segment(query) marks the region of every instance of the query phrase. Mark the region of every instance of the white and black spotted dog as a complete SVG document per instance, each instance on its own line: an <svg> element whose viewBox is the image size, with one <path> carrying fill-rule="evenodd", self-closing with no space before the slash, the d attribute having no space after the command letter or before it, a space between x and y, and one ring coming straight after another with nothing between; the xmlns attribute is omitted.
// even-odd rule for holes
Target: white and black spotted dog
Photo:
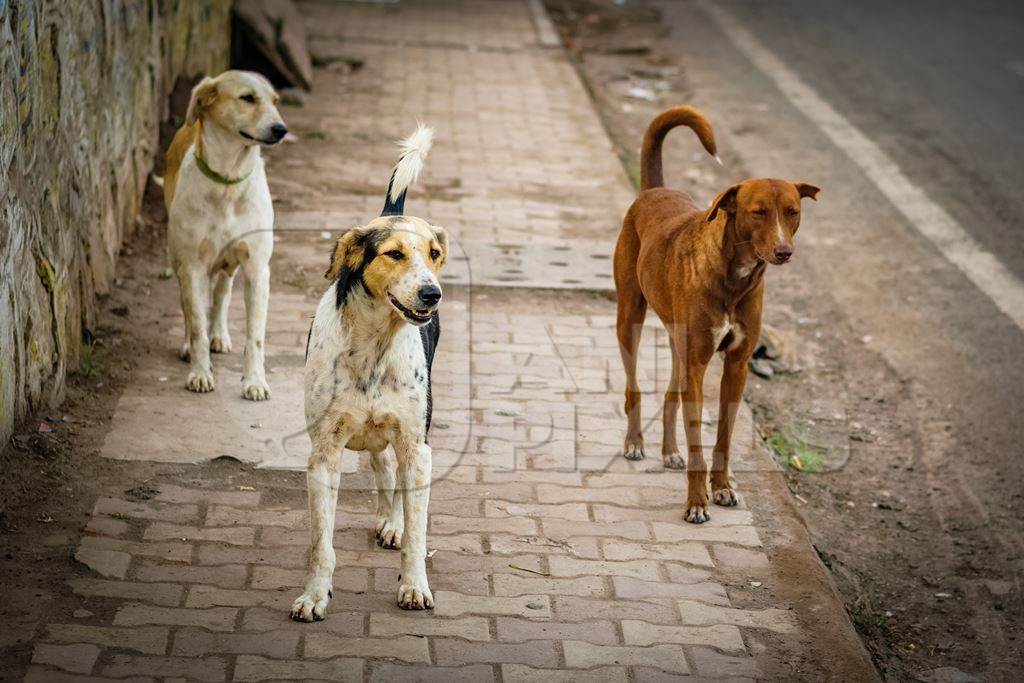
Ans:
<svg viewBox="0 0 1024 683"><path fill-rule="evenodd" d="M406 190L417 178L432 141L433 131L422 125L401 143L401 156L392 174L383 214L362 227L352 228L338 240L325 277L333 283L320 301L310 332L305 369L305 411L312 449L307 470L312 542L305 591L292 605L291 618L302 621L322 620L330 597L336 557L332 542L343 448L370 452L378 490L377 540L385 548L401 548L402 558L397 603L408 610L434 607L425 569L427 512L431 474L431 450L426 439L431 417L430 370L440 331L438 308L442 295L437 275L447 257L448 242L445 230L416 217L403 215Z"/></svg>

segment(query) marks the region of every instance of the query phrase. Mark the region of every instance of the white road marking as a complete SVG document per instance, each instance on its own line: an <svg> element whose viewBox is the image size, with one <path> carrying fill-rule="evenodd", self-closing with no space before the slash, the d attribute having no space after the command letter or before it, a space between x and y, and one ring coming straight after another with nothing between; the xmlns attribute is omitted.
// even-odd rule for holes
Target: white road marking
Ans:
<svg viewBox="0 0 1024 683"><path fill-rule="evenodd" d="M768 49L729 12L710 0L698 0L699 7L710 16L739 52L743 54L787 96L790 102L809 119L860 168L881 193L886 196L915 229L932 242L939 251L985 294L1024 332L1024 284L991 253L980 246L947 211L933 201L904 174L899 167L881 148L838 112Z"/></svg>

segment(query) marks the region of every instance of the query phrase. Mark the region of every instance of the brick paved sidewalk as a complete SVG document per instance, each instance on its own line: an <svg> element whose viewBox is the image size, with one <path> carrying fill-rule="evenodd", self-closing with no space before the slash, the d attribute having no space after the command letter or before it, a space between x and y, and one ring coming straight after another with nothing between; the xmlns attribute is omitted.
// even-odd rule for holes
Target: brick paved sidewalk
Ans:
<svg viewBox="0 0 1024 683"><path fill-rule="evenodd" d="M683 523L684 476L662 470L659 459L633 464L621 458L623 382L613 328L614 304L586 290L608 289L612 245L631 190L585 91L533 3L448 1L398 4L303 2L318 59L317 88L304 107L283 110L299 142L274 151L269 165L279 218L267 349L273 400L255 405L238 397L239 354L216 356L218 390L202 397L184 392L172 341L165 351L142 359L120 403L102 455L120 459L195 464L137 487L115 480L97 503L75 553L84 571L68 581L65 607L38 634L29 681L78 680L76 676L139 680L656 680L679 676L737 680L840 671L863 654L804 535L774 520L792 515L779 489L758 489L775 474L744 406L737 426L735 471L740 493L767 501L758 517L749 508L714 508L710 525ZM307 538L304 477L308 448L302 426L301 371L304 342L330 244L340 231L378 214L394 151L391 141L409 130L417 116L436 127L438 142L407 208L452 230L456 256L447 274L444 335L435 370L434 483L431 490L428 573L438 606L430 613L405 613L394 604L399 555L374 545L375 500L366 459L347 452L335 536L338 564L328 619L315 625L289 622L288 608L302 586ZM653 448L660 442L659 400L669 362L664 336L652 322L640 356ZM174 283L154 284L153 305L165 311L160 333L173 341L181 335ZM786 569L802 563L818 572L799 587L787 586ZM834 662L816 661L810 643L832 637ZM232 332L240 341L244 315L236 296Z"/></svg>

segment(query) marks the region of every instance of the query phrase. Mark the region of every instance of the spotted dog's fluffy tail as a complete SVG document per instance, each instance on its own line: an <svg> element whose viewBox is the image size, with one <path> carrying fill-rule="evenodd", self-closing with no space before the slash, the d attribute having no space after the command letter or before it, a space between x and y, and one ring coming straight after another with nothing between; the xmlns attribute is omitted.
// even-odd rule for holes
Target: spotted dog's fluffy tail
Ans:
<svg viewBox="0 0 1024 683"><path fill-rule="evenodd" d="M401 152L399 160L395 166L389 182L385 205L381 215L403 215L405 198L408 189L416 180L422 170L424 162L433 142L434 130L423 123L419 123L417 129L408 137L398 142Z"/></svg>

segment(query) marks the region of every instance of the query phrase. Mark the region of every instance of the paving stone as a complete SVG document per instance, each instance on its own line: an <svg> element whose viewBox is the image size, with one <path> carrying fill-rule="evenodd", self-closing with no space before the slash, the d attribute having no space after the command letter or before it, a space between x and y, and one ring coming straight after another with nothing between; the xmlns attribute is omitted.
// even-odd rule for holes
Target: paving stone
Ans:
<svg viewBox="0 0 1024 683"><path fill-rule="evenodd" d="M226 588L241 588L245 583L247 574L246 567L242 565L225 565L210 567L159 564L150 562L143 562L135 571L134 576L138 581L171 582L194 584L209 584Z"/></svg>
<svg viewBox="0 0 1024 683"><path fill-rule="evenodd" d="M198 608L219 606L236 607L273 606L290 607L293 597L282 591L261 591L249 589L225 589L214 586L198 585L188 586L188 591L185 602L185 607ZM296 586L297 592L302 586Z"/></svg>
<svg viewBox="0 0 1024 683"><path fill-rule="evenodd" d="M282 567L305 567L306 561L305 554L286 548L234 547L227 547L210 544L199 544L196 553L198 563L204 565L237 564L267 564Z"/></svg>
<svg viewBox="0 0 1024 683"><path fill-rule="evenodd" d="M155 502L135 502L112 498L99 498L94 507L93 516L110 516L120 519L138 519L169 522L183 524L195 521L198 517L198 506L191 504L185 504L181 505Z"/></svg>
<svg viewBox="0 0 1024 683"><path fill-rule="evenodd" d="M283 509L245 509L222 505L213 505L207 511L205 521L206 527L259 526L275 526L299 529L308 527L308 514L307 510Z"/></svg>
<svg viewBox="0 0 1024 683"><path fill-rule="evenodd" d="M519 642L535 640L577 640L600 644L619 644L620 640L611 621L592 621L576 623L533 621L510 617L498 617L496 620L498 641Z"/></svg>
<svg viewBox="0 0 1024 683"><path fill-rule="evenodd" d="M174 633L171 655L190 657L204 657L214 654L255 654L280 659L296 657L300 633L280 630L257 633L214 633L194 628L183 628Z"/></svg>
<svg viewBox="0 0 1024 683"><path fill-rule="evenodd" d="M88 643L108 648L112 647L133 650L148 654L163 654L166 650L169 632L167 628L159 627L139 627L127 628L94 626L74 624L49 624L47 628L49 640L66 643Z"/></svg>
<svg viewBox="0 0 1024 683"><path fill-rule="evenodd" d="M763 551L750 550L722 544L716 544L711 547L716 563L719 568L727 570L738 570L758 572L767 570L770 566L767 555Z"/></svg>
<svg viewBox="0 0 1024 683"><path fill-rule="evenodd" d="M306 571L302 569L284 569L276 567L255 566L252 570L252 579L249 587L258 590L275 590L279 589L300 590L305 585ZM367 591L369 587L367 570L359 567L351 567L337 566L333 576L333 586L336 591L350 591L354 592Z"/></svg>
<svg viewBox="0 0 1024 683"><path fill-rule="evenodd" d="M435 613L440 616L458 616L466 614L499 615L514 615L537 619L545 619L551 617L550 600L547 595L539 595L512 597L495 597L463 595L446 591L435 591Z"/></svg>
<svg viewBox="0 0 1024 683"><path fill-rule="evenodd" d="M595 597L611 597L607 582L603 576L578 576L570 578L562 578L530 577L505 574L494 574L492 578L494 594L498 596L514 596L546 593L556 595L571 595Z"/></svg>
<svg viewBox="0 0 1024 683"><path fill-rule="evenodd" d="M429 522L429 534L459 533L468 531L473 532L523 534L536 534L538 530L535 520L524 518L474 518L458 517L447 515L431 515Z"/></svg>
<svg viewBox="0 0 1024 683"><path fill-rule="evenodd" d="M79 553L84 550L97 551L112 551L135 555L159 558L170 561L185 562L191 560L192 546L186 543L174 542L148 543L93 536L82 537L79 547Z"/></svg>
<svg viewBox="0 0 1024 683"><path fill-rule="evenodd" d="M499 500L489 500L484 502L484 514L490 517L516 517L520 516L537 517L553 516L565 519L585 521L589 519L589 513L586 505L582 503L547 504L517 503Z"/></svg>
<svg viewBox="0 0 1024 683"><path fill-rule="evenodd" d="M515 555L527 552L534 552L548 554L561 554L570 555L587 559L598 559L600 555L597 538L591 537L575 537L557 538L533 535L515 537L491 535L489 541L490 552L505 555Z"/></svg>
<svg viewBox="0 0 1024 683"><path fill-rule="evenodd" d="M125 535L131 527L126 521L109 517L91 517L85 529L86 533L111 537L120 537Z"/></svg>
<svg viewBox="0 0 1024 683"><path fill-rule="evenodd" d="M706 546L700 543L672 543L668 544L654 543L641 543L616 539L605 539L601 544L605 559L619 561L638 559L659 559L679 561L710 568L714 565Z"/></svg>
<svg viewBox="0 0 1024 683"><path fill-rule="evenodd" d="M626 683L629 679L625 667L600 667L587 670L541 669L519 664L502 664L502 675L504 683Z"/></svg>
<svg viewBox="0 0 1024 683"><path fill-rule="evenodd" d="M749 657L739 657L727 655L706 647L691 647L689 650L694 664L695 672L701 676L716 677L738 677L757 678L759 673L753 658Z"/></svg>
<svg viewBox="0 0 1024 683"><path fill-rule="evenodd" d="M446 590L471 595L485 596L490 594L490 584L489 575L483 570L475 572L459 572L455 573L437 570L431 571L428 564L428 574L430 586L433 591ZM373 591L391 594L395 593L400 583L399 579L400 573L399 568L383 568L374 570Z"/></svg>
<svg viewBox="0 0 1024 683"><path fill-rule="evenodd" d="M432 569L437 573L462 572L491 573L518 573L522 571L509 566L512 564L532 571L544 571L540 556L531 554L518 554L513 557L509 557L489 555L473 555L439 550L430 560L428 567Z"/></svg>
<svg viewBox="0 0 1024 683"><path fill-rule="evenodd" d="M791 611L770 608L758 610L752 610L715 606L689 600L679 600L678 605L684 624L733 624L741 627L766 629L778 633L792 633L796 628L796 621Z"/></svg>
<svg viewBox="0 0 1024 683"><path fill-rule="evenodd" d="M635 599L660 598L686 598L717 605L729 606L729 598L723 585L711 581L697 581L693 583L675 583L652 581L643 581L627 577L616 576L612 578L615 596L620 598Z"/></svg>
<svg viewBox="0 0 1024 683"><path fill-rule="evenodd" d="M153 624L158 625L187 626L196 626L215 631L233 631L237 609L226 607L216 607L203 609L167 607L155 607L150 605L129 604L119 608L113 620L114 626L133 626Z"/></svg>
<svg viewBox="0 0 1024 683"><path fill-rule="evenodd" d="M469 663L520 663L538 667L553 667L558 665L558 655L551 641L534 641L516 644L491 642L485 643L446 638L434 638L433 643L437 664L447 666Z"/></svg>
<svg viewBox="0 0 1024 683"><path fill-rule="evenodd" d="M649 541L653 539L648 524L633 522L603 523L553 519L542 519L543 535L553 538L562 538L584 536L619 537L634 540ZM695 540L693 539L666 539L670 540Z"/></svg>
<svg viewBox="0 0 1024 683"><path fill-rule="evenodd" d="M92 683L98 680L112 680L110 679L101 679L96 677L55 671L51 668L35 665L29 667L23 683ZM148 677L135 676L116 680L120 683L155 683L156 679Z"/></svg>
<svg viewBox="0 0 1024 683"><path fill-rule="evenodd" d="M299 593L284 594L281 605L274 608L253 608L245 610L240 630L255 632L280 631L292 631L302 634L309 633L310 628L307 624L292 621L289 616L292 603ZM316 623L315 632L326 632L346 636L359 637L366 636L364 613L340 609L335 599L331 601L325 619Z"/></svg>
<svg viewBox="0 0 1024 683"><path fill-rule="evenodd" d="M574 501L613 503L617 505L630 506L640 505L640 493L637 489L627 487L605 488L584 488L551 484L538 484L537 489L538 500L543 503L564 503Z"/></svg>
<svg viewBox="0 0 1024 683"><path fill-rule="evenodd" d="M119 579L124 578L131 562L131 555L122 552L85 547L79 547L75 554L75 559L102 576Z"/></svg>
<svg viewBox="0 0 1024 683"><path fill-rule="evenodd" d="M551 556L549 560L549 566L552 576L575 576L590 575L613 576L627 576L646 580L655 581L661 579L660 563L651 560L615 561L588 560L562 556Z"/></svg>
<svg viewBox="0 0 1024 683"><path fill-rule="evenodd" d="M235 666L234 681L309 680L346 681L359 681L363 678L364 660L356 658L336 658L325 661L295 660L280 660L248 655L242 655L237 658Z"/></svg>
<svg viewBox="0 0 1024 683"><path fill-rule="evenodd" d="M369 679L371 682L386 683L397 681L423 683L473 683L496 680L493 667L486 665L473 665L454 667L446 667L434 666L427 668L421 666L405 665L389 663L374 663Z"/></svg>
<svg viewBox="0 0 1024 683"><path fill-rule="evenodd" d="M623 636L626 644L644 646L662 644L705 645L733 653L745 653L746 651L739 629L734 625L720 624L701 627L666 625L656 625L637 620L622 620Z"/></svg>
<svg viewBox="0 0 1024 683"><path fill-rule="evenodd" d="M259 505L261 496L260 492L254 491L233 491L193 489L167 484L161 484L159 493L155 496L155 500L163 502L180 503L190 503L247 507Z"/></svg>
<svg viewBox="0 0 1024 683"><path fill-rule="evenodd" d="M112 654L108 662L100 667L100 675L116 678L138 675L150 675L163 678L180 677L190 681L219 682L226 680L227 666L224 658L214 657L207 657L200 659L177 657L152 657L117 654Z"/></svg>
<svg viewBox="0 0 1024 683"><path fill-rule="evenodd" d="M579 641L564 641L563 646L567 666L574 668L586 668L603 665L652 666L669 672L688 673L689 667L682 649L677 646L661 645L650 647L620 646L608 646L596 645Z"/></svg>
<svg viewBox="0 0 1024 683"><path fill-rule="evenodd" d="M239 545L251 545L255 537L255 528L251 527L208 528L156 522L148 526L143 535L144 540L155 540L215 541Z"/></svg>
<svg viewBox="0 0 1024 683"><path fill-rule="evenodd" d="M100 648L91 644L78 644L62 645L42 643L37 643L34 648L31 663L52 666L73 673L87 674L91 672L100 652Z"/></svg>
<svg viewBox="0 0 1024 683"><path fill-rule="evenodd" d="M387 638L353 638L321 633L311 633L306 636L303 651L303 657L316 659L343 656L351 656L393 658L413 663L430 663L430 655L427 638L412 636L403 636Z"/></svg>
<svg viewBox="0 0 1024 683"><path fill-rule="evenodd" d="M73 579L68 582L75 593L81 595L99 597L118 598L135 601L147 601L155 604L167 606L175 606L179 604L184 590L182 585L170 583L143 583L83 578L84 579Z"/></svg>
<svg viewBox="0 0 1024 683"><path fill-rule="evenodd" d="M374 637L407 635L424 636L452 636L474 641L491 641L488 618L480 617L466 617L451 619L439 618L429 612L418 614L409 613L405 615L382 613L370 614L369 634Z"/></svg>
<svg viewBox="0 0 1024 683"><path fill-rule="evenodd" d="M676 524L661 522L652 522L655 539L660 542L692 541L732 543L752 547L761 547L761 542L755 529L749 526L714 526L714 517L710 524L695 525L682 522Z"/></svg>
<svg viewBox="0 0 1024 683"><path fill-rule="evenodd" d="M656 602L652 601L608 600L567 596L558 596L555 605L555 618L560 621L586 621L596 619L608 620L637 619L662 624L679 623L678 613L672 601Z"/></svg>

